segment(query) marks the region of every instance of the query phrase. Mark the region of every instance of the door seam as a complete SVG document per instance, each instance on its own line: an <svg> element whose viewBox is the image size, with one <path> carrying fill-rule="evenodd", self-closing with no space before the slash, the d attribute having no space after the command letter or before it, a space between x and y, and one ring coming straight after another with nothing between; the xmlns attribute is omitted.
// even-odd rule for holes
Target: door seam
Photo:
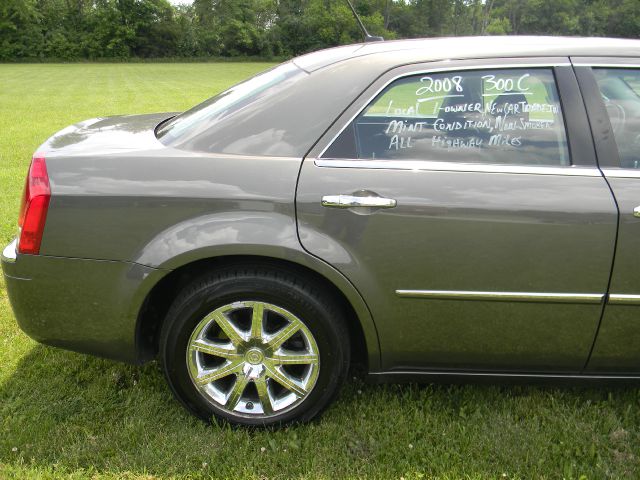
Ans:
<svg viewBox="0 0 640 480"><path fill-rule="evenodd" d="M593 355L597 341L599 336L607 306L615 264L617 252L620 223L620 208L618 202L611 186L606 176L602 170L593 132L594 131L590 113L584 100L584 95L579 75L576 74L575 67L573 63L573 58L569 57L572 65L572 69L578 85L586 113L586 118L590 128L592 144L597 163L597 167L601 174L608 188L616 208L616 223L611 265L606 289L599 320L588 356L580 372L581 374L585 373Z"/></svg>

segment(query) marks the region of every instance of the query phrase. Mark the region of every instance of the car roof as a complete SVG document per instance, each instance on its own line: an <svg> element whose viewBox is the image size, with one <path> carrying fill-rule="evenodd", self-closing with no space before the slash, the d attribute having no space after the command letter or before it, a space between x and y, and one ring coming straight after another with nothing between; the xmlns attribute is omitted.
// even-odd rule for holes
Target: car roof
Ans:
<svg viewBox="0 0 640 480"><path fill-rule="evenodd" d="M372 58L384 56L389 57L389 53L395 52L399 63L413 63L452 59L495 58L506 57L589 56L624 57L640 57L640 40L619 39L596 37L502 36L479 36L477 37L448 37L374 42L349 45L318 51L298 57L293 60L296 65L309 73L345 60L355 59L368 60Z"/></svg>

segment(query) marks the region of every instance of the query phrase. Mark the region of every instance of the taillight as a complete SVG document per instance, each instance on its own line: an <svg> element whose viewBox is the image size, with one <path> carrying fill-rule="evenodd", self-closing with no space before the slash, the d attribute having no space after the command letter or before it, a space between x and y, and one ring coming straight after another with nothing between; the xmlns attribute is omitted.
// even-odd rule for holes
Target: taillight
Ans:
<svg viewBox="0 0 640 480"><path fill-rule="evenodd" d="M50 185L44 154L37 153L33 156L26 180L19 217L19 238L17 252L23 254L38 254L39 252L51 194Z"/></svg>

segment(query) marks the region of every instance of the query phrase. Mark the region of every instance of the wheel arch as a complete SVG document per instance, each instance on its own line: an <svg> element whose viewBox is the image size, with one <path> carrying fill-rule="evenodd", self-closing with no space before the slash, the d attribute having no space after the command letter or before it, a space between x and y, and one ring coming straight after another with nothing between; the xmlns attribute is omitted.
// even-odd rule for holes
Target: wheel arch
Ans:
<svg viewBox="0 0 640 480"><path fill-rule="evenodd" d="M346 315L351 341L352 362L360 364L369 372L379 370L380 358L378 335L370 311L355 287L341 274L330 266L311 256L296 252L299 256L303 256L304 261L267 256L241 254L212 256L189 261L171 269L150 288L137 312L135 345L137 358L140 363L153 359L157 355L159 332L169 307L182 288L196 277L214 269L240 265L259 265L287 271L298 275L309 276L326 288L344 310Z"/></svg>

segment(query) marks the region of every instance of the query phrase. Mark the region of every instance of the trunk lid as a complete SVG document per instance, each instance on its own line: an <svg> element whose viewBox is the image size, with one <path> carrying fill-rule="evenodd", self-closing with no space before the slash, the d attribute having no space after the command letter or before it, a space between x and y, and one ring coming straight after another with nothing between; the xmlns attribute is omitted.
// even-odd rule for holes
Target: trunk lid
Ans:
<svg viewBox="0 0 640 480"><path fill-rule="evenodd" d="M106 155L110 153L120 153L132 151L142 151L165 148L157 139L155 135L155 129L158 124L176 115L175 113L154 113L152 114L113 116L89 119L67 127L50 137L38 150L46 153L47 157L85 155Z"/></svg>

